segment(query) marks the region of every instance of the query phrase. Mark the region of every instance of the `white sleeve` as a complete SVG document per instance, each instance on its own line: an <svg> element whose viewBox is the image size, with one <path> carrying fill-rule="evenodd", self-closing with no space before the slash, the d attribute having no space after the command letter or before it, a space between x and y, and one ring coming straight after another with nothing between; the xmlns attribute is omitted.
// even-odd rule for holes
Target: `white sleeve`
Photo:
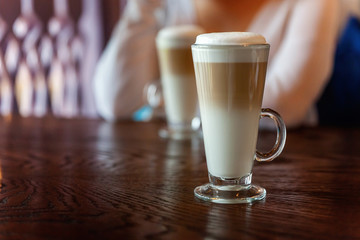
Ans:
<svg viewBox="0 0 360 240"><path fill-rule="evenodd" d="M93 84L95 98L97 109L100 115L107 120L111 121L123 118L129 118L135 110L144 104L144 99L143 95L144 87L147 83L153 81L159 77L155 44L155 38L157 33L164 18L164 5L162 0L129 0L124 10L122 17L116 26L112 36L103 53L96 67Z"/></svg>
<svg viewBox="0 0 360 240"><path fill-rule="evenodd" d="M263 106L272 108L278 111L282 116L289 127L302 124L308 112L321 93L327 81L332 68L338 28L338 0L298 0L289 17L289 23L284 33L284 37L280 48L272 60L269 66L267 79L264 97Z"/></svg>

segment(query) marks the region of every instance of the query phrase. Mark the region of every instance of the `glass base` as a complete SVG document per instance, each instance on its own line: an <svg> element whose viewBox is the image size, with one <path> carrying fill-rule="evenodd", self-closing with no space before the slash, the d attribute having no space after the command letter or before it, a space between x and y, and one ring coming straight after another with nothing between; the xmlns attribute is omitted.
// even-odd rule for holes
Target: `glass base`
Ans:
<svg viewBox="0 0 360 240"><path fill-rule="evenodd" d="M244 177L238 178L224 178L212 176L209 172L209 177L210 183L205 184L201 186L196 187L194 191L196 197L203 200L212 202L217 203L225 204L248 203L264 199L266 195L266 190L259 186L251 184L252 174L250 173Z"/></svg>
<svg viewBox="0 0 360 240"><path fill-rule="evenodd" d="M187 140L195 138L201 138L202 136L201 132L198 130L177 130L173 130L169 128L163 128L159 130L159 136L163 138L169 139L182 140Z"/></svg>
<svg viewBox="0 0 360 240"><path fill-rule="evenodd" d="M200 186L196 187L194 191L196 197L205 201L209 201L211 202L225 204L248 203L252 203L252 202L264 199L266 195L266 190L259 186L251 185L246 188L240 189L220 189L216 187L210 183Z"/></svg>

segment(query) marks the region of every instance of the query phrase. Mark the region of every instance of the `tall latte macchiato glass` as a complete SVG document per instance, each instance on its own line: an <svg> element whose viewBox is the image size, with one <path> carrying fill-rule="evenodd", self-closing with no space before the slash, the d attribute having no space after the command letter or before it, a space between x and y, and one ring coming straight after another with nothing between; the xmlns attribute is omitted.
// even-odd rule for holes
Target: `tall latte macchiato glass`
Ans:
<svg viewBox="0 0 360 240"><path fill-rule="evenodd" d="M188 139L199 135L200 120L198 114L198 102L195 79L194 68L191 52L191 46L195 41L197 35L204 33L200 27L192 25L181 25L177 26L167 27L159 31L156 40L161 76L162 93L164 97L165 111L168 125L167 128L161 129L159 133L161 137L179 139Z"/></svg>
<svg viewBox="0 0 360 240"><path fill-rule="evenodd" d="M202 34L198 36L196 42L192 47L192 51L195 69L197 89L199 99L206 158L210 183L194 188L195 196L201 199L218 203L247 203L263 199L266 195L266 190L262 187L251 184L252 178L252 171L254 160L261 161L271 161L280 154L285 144L286 130L284 123L279 114L270 109L261 109L269 51L270 47L263 36L253 33L231 32L217 33ZM259 121L261 117L268 117L274 120L277 130L277 140L272 150L267 153L259 153L256 149Z"/></svg>

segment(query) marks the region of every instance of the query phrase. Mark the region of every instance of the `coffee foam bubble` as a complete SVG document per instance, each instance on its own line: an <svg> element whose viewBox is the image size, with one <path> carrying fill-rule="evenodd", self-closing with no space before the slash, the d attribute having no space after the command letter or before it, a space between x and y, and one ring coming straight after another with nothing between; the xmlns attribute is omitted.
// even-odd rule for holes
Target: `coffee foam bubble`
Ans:
<svg viewBox="0 0 360 240"><path fill-rule="evenodd" d="M256 33L248 32L223 32L219 33L212 33L202 34L196 37L196 44L213 45L247 45L262 44L266 44L266 40L265 39L262 35Z"/></svg>
<svg viewBox="0 0 360 240"><path fill-rule="evenodd" d="M195 42L197 36L205 32L201 27L194 25L179 25L177 26L173 26L164 28L159 31L156 40L158 46L163 47L174 47L172 48L180 47L184 47L189 46Z"/></svg>
<svg viewBox="0 0 360 240"><path fill-rule="evenodd" d="M259 34L248 32L225 32L221 33L214 33L202 34L197 37L195 45L193 45L193 62L210 62L215 63L238 62L267 62L268 56L268 51L255 51L256 48L268 48L269 46L263 36Z"/></svg>

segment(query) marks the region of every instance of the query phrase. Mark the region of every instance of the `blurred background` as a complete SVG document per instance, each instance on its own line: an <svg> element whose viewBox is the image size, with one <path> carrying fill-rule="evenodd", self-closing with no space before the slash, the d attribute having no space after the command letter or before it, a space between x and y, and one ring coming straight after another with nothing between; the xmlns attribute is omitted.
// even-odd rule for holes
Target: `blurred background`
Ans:
<svg viewBox="0 0 360 240"><path fill-rule="evenodd" d="M26 117L32 116L39 117L50 115L62 118L87 117L97 117L90 81L97 61L119 17L126 0L0 0L0 116L6 118L10 118L15 115Z"/></svg>

